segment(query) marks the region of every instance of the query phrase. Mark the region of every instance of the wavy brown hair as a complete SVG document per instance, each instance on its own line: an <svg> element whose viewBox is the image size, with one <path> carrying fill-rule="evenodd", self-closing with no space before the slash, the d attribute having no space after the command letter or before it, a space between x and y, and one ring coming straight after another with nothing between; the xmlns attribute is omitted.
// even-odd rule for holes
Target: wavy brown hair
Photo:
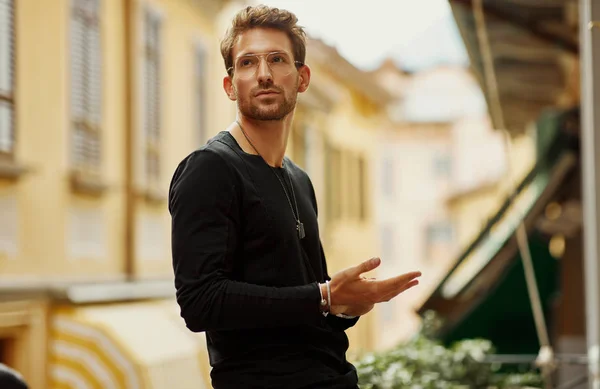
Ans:
<svg viewBox="0 0 600 389"><path fill-rule="evenodd" d="M298 19L292 12L264 5L248 6L237 13L233 19L232 23L221 42L221 53L224 60L225 67L228 72L229 76L233 76L233 47L239 35L246 31L256 28L272 28L283 32L287 34L291 42L294 56L294 61L298 61L301 65L305 63L306 49L306 35L303 27L297 25Z"/></svg>

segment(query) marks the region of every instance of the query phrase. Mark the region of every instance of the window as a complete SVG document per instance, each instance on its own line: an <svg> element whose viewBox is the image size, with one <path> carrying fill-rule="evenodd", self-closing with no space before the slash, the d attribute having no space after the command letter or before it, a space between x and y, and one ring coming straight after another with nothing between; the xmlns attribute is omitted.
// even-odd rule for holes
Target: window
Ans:
<svg viewBox="0 0 600 389"><path fill-rule="evenodd" d="M143 81L144 93L144 119L143 126L145 174L149 189L159 185L160 175L160 166L161 158L160 151L161 129L161 90L160 85L161 63L160 58L161 54L160 47L160 43L161 24L160 16L150 9L146 9L144 16L144 25L143 36L144 42L144 52L143 69L144 77Z"/></svg>
<svg viewBox="0 0 600 389"><path fill-rule="evenodd" d="M394 304L395 300L390 301L386 302L379 304L380 308L382 323L392 323L395 317L395 306Z"/></svg>
<svg viewBox="0 0 600 389"><path fill-rule="evenodd" d="M392 196L394 193L394 161L392 157L384 157L382 164L383 164L382 169L382 182L383 192L385 195Z"/></svg>
<svg viewBox="0 0 600 389"><path fill-rule="evenodd" d="M292 133L291 135L293 140L292 145L292 151L294 162L300 166L301 168L306 169L306 136L305 132L307 128L304 123L300 123L292 127Z"/></svg>
<svg viewBox="0 0 600 389"><path fill-rule="evenodd" d="M14 366L15 359L16 343L14 338L10 337L2 337L0 340L0 362L10 367Z"/></svg>
<svg viewBox="0 0 600 389"><path fill-rule="evenodd" d="M6 359L7 350L6 352L7 346L7 342L5 338L0 338L0 363L6 363Z"/></svg>
<svg viewBox="0 0 600 389"><path fill-rule="evenodd" d="M427 229L427 241L431 243L446 243L452 241L453 236L452 225L449 223L441 222L430 225Z"/></svg>
<svg viewBox="0 0 600 389"><path fill-rule="evenodd" d="M70 37L71 41L71 112L72 140L71 157L72 167L77 171L92 174L99 174L101 162L102 82L101 65L101 37L99 16L100 0L72 0L71 25Z"/></svg>
<svg viewBox="0 0 600 389"><path fill-rule="evenodd" d="M19 239L18 228L19 216L17 202L17 198L15 194L5 194L0 196L0 261L4 258L15 258L18 254Z"/></svg>
<svg viewBox="0 0 600 389"><path fill-rule="evenodd" d="M319 171L319 166L320 162L317 156L318 154L316 148L318 143L317 139L319 136L318 131L311 125L306 125L304 128L305 135L304 138L305 167L304 168L308 175L311 176Z"/></svg>
<svg viewBox="0 0 600 389"><path fill-rule="evenodd" d="M326 196L327 210L327 215L329 220L336 220L342 217L341 196L342 187L341 166L342 158L339 150L326 141L326 178L327 192Z"/></svg>
<svg viewBox="0 0 600 389"><path fill-rule="evenodd" d="M68 251L69 257L73 259L98 260L106 258L106 229L105 216L102 210L98 208L94 208L76 207L74 206L69 209Z"/></svg>
<svg viewBox="0 0 600 389"><path fill-rule="evenodd" d="M194 114L195 132L200 145L202 145L207 141L206 120L207 105L206 92L207 63L206 56L206 51L202 45L198 44L196 47L195 56L195 78L194 91L196 106L194 110Z"/></svg>
<svg viewBox="0 0 600 389"><path fill-rule="evenodd" d="M347 148L341 150L341 192L340 199L342 202L342 218L357 220L358 209L357 195L357 175L355 171L356 166L353 152Z"/></svg>
<svg viewBox="0 0 600 389"><path fill-rule="evenodd" d="M12 156L14 149L15 134L14 123L14 71L15 53L14 40L15 33L14 18L14 0L0 0L0 157Z"/></svg>
<svg viewBox="0 0 600 389"><path fill-rule="evenodd" d="M425 244L426 258L431 261L438 261L446 258L450 255L452 255L454 233L453 226L450 222L440 221L429 225L426 229Z"/></svg>
<svg viewBox="0 0 600 389"><path fill-rule="evenodd" d="M358 159L358 180L359 186L358 190L359 198L359 219L363 221L367 218L367 176L366 163L364 158L361 155Z"/></svg>
<svg viewBox="0 0 600 389"><path fill-rule="evenodd" d="M165 227L164 219L162 214L148 213L141 213L137 216L136 241L136 252L139 259L146 261L163 261L169 257L168 243Z"/></svg>
<svg viewBox="0 0 600 389"><path fill-rule="evenodd" d="M450 155L446 154L435 155L434 164L434 173L436 177L449 177L451 173L452 167L451 159Z"/></svg>
<svg viewBox="0 0 600 389"><path fill-rule="evenodd" d="M343 162L344 166L343 173L344 188L345 206L345 216L354 220L358 220L359 212L359 204L360 196L358 192L359 185L358 168L357 158L354 152L346 149L343 153Z"/></svg>
<svg viewBox="0 0 600 389"><path fill-rule="evenodd" d="M320 136L319 130L312 124L303 120L293 127L292 134L293 139L292 146L292 157L295 163L304 169L309 176L316 174L320 170L321 162L318 156L318 148Z"/></svg>
<svg viewBox="0 0 600 389"><path fill-rule="evenodd" d="M394 244L395 240L395 235L393 227L390 225L384 225L381 229L381 258L388 263L392 263L389 261L393 261L396 256Z"/></svg>

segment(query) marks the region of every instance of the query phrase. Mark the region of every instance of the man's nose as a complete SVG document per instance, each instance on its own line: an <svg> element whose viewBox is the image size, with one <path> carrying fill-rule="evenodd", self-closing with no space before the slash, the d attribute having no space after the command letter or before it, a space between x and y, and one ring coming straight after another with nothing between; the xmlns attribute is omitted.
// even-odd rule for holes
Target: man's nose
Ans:
<svg viewBox="0 0 600 389"><path fill-rule="evenodd" d="M257 81L260 83L272 82L272 75L271 70L266 60L267 59L261 58L259 60L257 72Z"/></svg>

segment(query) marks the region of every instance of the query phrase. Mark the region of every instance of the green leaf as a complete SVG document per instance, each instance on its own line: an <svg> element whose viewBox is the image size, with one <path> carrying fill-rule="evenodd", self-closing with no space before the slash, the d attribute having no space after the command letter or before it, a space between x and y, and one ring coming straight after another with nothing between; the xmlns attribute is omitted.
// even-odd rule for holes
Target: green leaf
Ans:
<svg viewBox="0 0 600 389"><path fill-rule="evenodd" d="M442 322L434 313L429 312L424 315L423 324L420 332L409 341L401 344L385 352L367 354L355 363L359 378L359 385L361 389L480 389L486 389L493 386L499 389L515 389L523 387L541 387L542 380L538 372L532 370L521 374L501 374L501 365L496 363L492 364L485 361L486 357L495 353L495 348L488 339L468 339L457 342L449 347L445 347L435 336Z"/></svg>

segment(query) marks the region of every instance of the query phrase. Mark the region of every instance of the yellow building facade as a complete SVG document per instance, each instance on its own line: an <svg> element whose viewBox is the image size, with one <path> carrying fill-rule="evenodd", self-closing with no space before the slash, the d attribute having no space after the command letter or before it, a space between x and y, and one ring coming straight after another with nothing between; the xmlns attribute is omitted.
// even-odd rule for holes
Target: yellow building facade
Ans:
<svg viewBox="0 0 600 389"><path fill-rule="evenodd" d="M209 91L220 88L222 69L218 48L218 18L226 2L217 1L115 0L58 0L50 2L4 0L0 4L0 81L0 226L0 360L22 372L32 388L163 388L168 386L182 388L208 386L204 340L184 328L174 301L170 255L170 223L165 200L172 171L183 155L207 140L210 128L220 127L234 114L224 98L213 98Z"/></svg>
<svg viewBox="0 0 600 389"><path fill-rule="evenodd" d="M204 335L187 331L174 300L170 248L170 225L166 197L171 174L181 159L227 126L235 118L235 105L220 91L224 70L218 44L231 16L242 5L220 0L56 0L51 2L0 0L0 37L0 361L21 371L32 389L87 388L210 388L209 370ZM376 107L386 95L353 80L362 74L326 45L311 40L308 62L313 70L313 86L299 98L289 155L309 172L317 191L321 228L330 274L376 255L369 185L373 150L372 136L385 116ZM351 357L373 348L373 316L366 316L349 332ZM346 73L337 72L342 65Z"/></svg>

